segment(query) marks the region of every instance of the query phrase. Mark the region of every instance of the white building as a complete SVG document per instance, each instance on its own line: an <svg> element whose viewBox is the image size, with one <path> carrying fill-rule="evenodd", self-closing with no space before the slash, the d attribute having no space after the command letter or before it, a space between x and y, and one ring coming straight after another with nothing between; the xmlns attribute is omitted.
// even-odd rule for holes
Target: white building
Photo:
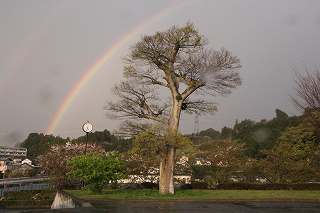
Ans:
<svg viewBox="0 0 320 213"><path fill-rule="evenodd" d="M21 158L25 158L27 155L27 149L25 148L20 148L8 147L0 146L0 157L8 157L19 158L17 157Z"/></svg>
<svg viewBox="0 0 320 213"><path fill-rule="evenodd" d="M0 146L0 172L4 173L6 170L23 165L25 163L29 165L32 165L32 162L28 159L26 159L27 154L27 150L26 148L22 148L10 147ZM23 159L25 159L24 161L23 163Z"/></svg>
<svg viewBox="0 0 320 213"><path fill-rule="evenodd" d="M21 164L25 164L32 165L32 161L31 160L26 158L27 159L24 159L21 163Z"/></svg>

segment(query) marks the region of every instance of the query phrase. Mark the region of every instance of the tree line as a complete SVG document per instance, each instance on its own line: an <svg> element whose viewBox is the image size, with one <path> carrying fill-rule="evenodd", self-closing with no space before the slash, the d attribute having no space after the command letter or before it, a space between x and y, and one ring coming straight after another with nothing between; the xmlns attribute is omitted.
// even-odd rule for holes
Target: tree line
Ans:
<svg viewBox="0 0 320 213"><path fill-rule="evenodd" d="M320 122L319 117L320 113L316 111L305 113L300 116L294 116L290 117L277 109L276 117L268 121L264 120L257 122L246 120L236 123L233 128L229 128L227 137L219 132L212 129L200 132L201 137L197 139L198 142L196 158L202 159L210 164L194 165L191 166L193 171L194 177L201 180L205 180L209 183L220 184L232 183L232 178L237 178L237 182L252 183L295 183L316 182L320 181L320 166L319 162L320 152L320 139L317 133L318 129L314 124L315 121Z"/></svg>
<svg viewBox="0 0 320 213"><path fill-rule="evenodd" d="M74 139L70 139L69 137L65 138L58 136L50 135L46 135L42 133L30 133L24 141L16 146L27 148L28 152L26 157L39 164L38 157L49 151L51 146L56 145L65 145L66 143L77 144L85 143L87 139L85 135ZM100 145L104 150L120 152L124 152L130 149L131 145L131 139L128 139L114 135L107 130L97 131L89 133L89 144L95 144Z"/></svg>
<svg viewBox="0 0 320 213"><path fill-rule="evenodd" d="M231 127L224 127L219 131L212 128L200 131L198 134L189 136L194 138L195 143L200 143L207 140L224 140L229 139L240 143L245 144L245 153L248 157L259 158L261 150L269 149L273 147L277 141L278 138L286 128L297 125L303 117L299 116L289 116L284 112L279 109L275 109L275 117L270 120L263 119L257 122L249 119L245 119L241 121L236 120L235 124Z"/></svg>
<svg viewBox="0 0 320 213"><path fill-rule="evenodd" d="M190 175L192 181L205 183L212 187L218 184L227 184L235 181L245 183L261 183L261 179L267 183L301 183L313 181L320 181L320 147L319 143L320 139L317 133L318 129L315 125L315 121L320 122L320 115L319 111L307 112L300 116L289 116L283 111L276 109L274 118L267 120L255 121L248 119L241 121L236 121L233 127L224 127L219 131L212 128L201 131L196 135L179 135L176 139L179 148L176 156L175 175ZM112 134L108 130L92 132L89 137L88 153L117 153L117 158L121 160L123 166L122 177L133 175L140 177L146 176L152 173L158 175L157 165L160 161L160 155L163 139L157 127L144 131L131 138L125 138ZM72 139L34 133L32 133L19 145L28 149L28 156L36 161L41 165L48 175L54 177L57 186L62 187L69 182L67 175L70 169L67 164L68 160L84 153L85 136ZM178 162L183 157L187 157L188 161L182 164ZM82 159L91 157L78 157Z"/></svg>

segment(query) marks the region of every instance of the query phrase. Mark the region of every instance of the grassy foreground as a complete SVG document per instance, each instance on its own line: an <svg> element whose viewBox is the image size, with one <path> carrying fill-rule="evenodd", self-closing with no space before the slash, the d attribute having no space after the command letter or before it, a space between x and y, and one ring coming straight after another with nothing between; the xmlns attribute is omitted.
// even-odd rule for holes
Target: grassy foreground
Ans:
<svg viewBox="0 0 320 213"><path fill-rule="evenodd" d="M272 201L284 200L293 201L297 200L306 201L316 201L320 202L320 191L296 190L178 190L175 195L160 195L157 190L145 189L140 190L105 190L100 194L96 194L89 191L75 190L68 190L67 192L78 198L88 200L124 200L122 199L131 200L207 200L218 201L239 200Z"/></svg>
<svg viewBox="0 0 320 213"><path fill-rule="evenodd" d="M0 203L0 209L3 208L22 208L26 209L31 208L50 208L50 207L52 203L56 192L54 191L46 190L43 190L39 191L32 191L12 192L6 193L4 197L1 198Z"/></svg>

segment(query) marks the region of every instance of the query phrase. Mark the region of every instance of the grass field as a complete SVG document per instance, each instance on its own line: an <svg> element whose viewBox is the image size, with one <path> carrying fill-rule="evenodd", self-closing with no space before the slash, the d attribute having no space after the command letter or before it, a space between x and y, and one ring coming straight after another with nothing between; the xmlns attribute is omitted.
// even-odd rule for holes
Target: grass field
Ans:
<svg viewBox="0 0 320 213"><path fill-rule="evenodd" d="M214 201L243 200L268 201L278 201L285 200L292 201L297 200L308 201L306 200L315 201L320 201L320 191L296 190L178 190L175 195L159 195L157 190L146 189L140 190L105 190L100 194L96 194L89 191L75 190L68 190L67 192L78 198L82 199L93 200L108 200L112 199L121 200L125 199L126 200L210 200Z"/></svg>
<svg viewBox="0 0 320 213"><path fill-rule="evenodd" d="M26 209L31 208L50 208L51 204L53 201L56 192L54 191L46 190L42 191L32 191L12 192L6 193L6 195L0 199L0 208L22 208Z"/></svg>

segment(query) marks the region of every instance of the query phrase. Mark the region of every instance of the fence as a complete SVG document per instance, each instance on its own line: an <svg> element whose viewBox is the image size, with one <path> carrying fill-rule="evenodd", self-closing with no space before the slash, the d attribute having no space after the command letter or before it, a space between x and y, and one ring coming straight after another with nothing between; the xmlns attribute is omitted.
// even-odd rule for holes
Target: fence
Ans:
<svg viewBox="0 0 320 213"><path fill-rule="evenodd" d="M30 179L29 181L25 179L24 179L20 181L18 180L10 180L6 181L2 180L0 183L0 196L2 196L7 192L13 192L26 191L39 190L43 190L50 189L50 185L46 180L38 181L40 180Z"/></svg>

